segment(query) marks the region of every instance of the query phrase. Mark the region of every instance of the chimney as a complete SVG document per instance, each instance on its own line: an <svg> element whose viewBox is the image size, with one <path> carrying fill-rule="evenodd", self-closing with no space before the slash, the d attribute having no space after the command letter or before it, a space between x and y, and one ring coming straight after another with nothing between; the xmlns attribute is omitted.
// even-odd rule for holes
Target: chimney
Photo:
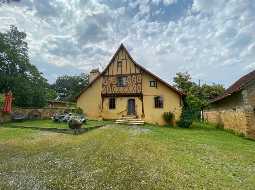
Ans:
<svg viewBox="0 0 255 190"><path fill-rule="evenodd" d="M95 78L98 77L100 74L100 72L98 68L96 69L92 69L89 75L89 82L90 84L93 80L97 79Z"/></svg>

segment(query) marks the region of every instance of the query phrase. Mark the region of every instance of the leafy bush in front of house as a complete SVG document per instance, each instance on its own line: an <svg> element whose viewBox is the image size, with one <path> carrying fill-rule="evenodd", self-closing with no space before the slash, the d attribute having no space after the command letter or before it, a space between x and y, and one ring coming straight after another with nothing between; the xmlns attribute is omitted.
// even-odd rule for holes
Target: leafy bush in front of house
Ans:
<svg viewBox="0 0 255 190"><path fill-rule="evenodd" d="M174 117L175 117L173 113L171 112L164 112L163 117L166 123L170 125L173 125L174 123Z"/></svg>
<svg viewBox="0 0 255 190"><path fill-rule="evenodd" d="M192 110L186 107L183 107L182 112L180 117L180 121L178 121L177 125L180 127L184 128L188 128L191 127L193 121L193 117Z"/></svg>

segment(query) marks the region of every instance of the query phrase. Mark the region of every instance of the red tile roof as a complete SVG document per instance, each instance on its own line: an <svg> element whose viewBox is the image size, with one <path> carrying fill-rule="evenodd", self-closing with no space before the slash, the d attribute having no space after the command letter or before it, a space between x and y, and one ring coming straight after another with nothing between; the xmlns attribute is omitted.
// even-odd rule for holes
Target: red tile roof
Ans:
<svg viewBox="0 0 255 190"><path fill-rule="evenodd" d="M211 103L213 103L221 100L233 94L234 93L241 91L244 87L246 87L249 82L250 84L250 82L255 80L255 70L242 77L233 84L225 91L223 95L218 97L211 101Z"/></svg>

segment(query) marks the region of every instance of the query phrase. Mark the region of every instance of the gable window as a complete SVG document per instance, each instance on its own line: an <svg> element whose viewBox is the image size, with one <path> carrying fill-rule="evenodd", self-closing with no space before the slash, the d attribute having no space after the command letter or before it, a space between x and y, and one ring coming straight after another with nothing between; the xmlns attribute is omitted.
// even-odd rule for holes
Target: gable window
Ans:
<svg viewBox="0 0 255 190"><path fill-rule="evenodd" d="M125 87L127 84L127 77L125 76L118 76L117 79L117 87Z"/></svg>
<svg viewBox="0 0 255 190"><path fill-rule="evenodd" d="M116 99L114 98L109 98L109 109L115 109L116 107Z"/></svg>
<svg viewBox="0 0 255 190"><path fill-rule="evenodd" d="M155 108L163 108L163 97L159 96L155 97L154 96L154 100Z"/></svg>
<svg viewBox="0 0 255 190"><path fill-rule="evenodd" d="M117 69L122 68L122 61L118 61L117 64Z"/></svg>
<svg viewBox="0 0 255 190"><path fill-rule="evenodd" d="M157 89L157 81L156 81L152 80L154 81L149 81L150 85L150 87L156 87Z"/></svg>

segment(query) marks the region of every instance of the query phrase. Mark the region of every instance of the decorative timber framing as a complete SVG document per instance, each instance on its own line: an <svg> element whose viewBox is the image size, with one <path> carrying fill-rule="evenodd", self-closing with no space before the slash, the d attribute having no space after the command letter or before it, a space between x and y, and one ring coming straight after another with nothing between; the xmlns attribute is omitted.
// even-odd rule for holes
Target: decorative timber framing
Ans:
<svg viewBox="0 0 255 190"><path fill-rule="evenodd" d="M101 93L102 97L121 96L141 96L142 92L142 71L129 57L124 49L121 49L119 53L114 56L110 63L102 75L102 91ZM119 86L118 83L118 78L121 77L125 77L125 85L123 86Z"/></svg>
<svg viewBox="0 0 255 190"><path fill-rule="evenodd" d="M103 91L102 89L101 95L102 97L107 96L105 97L114 96L122 96L126 95L131 96L138 96L143 95L142 92L143 91L142 86L142 73L146 73L150 75L156 79L158 81L162 83L177 93L182 96L185 96L185 94L175 88L146 69L142 66L135 62L123 44L122 43L112 58L109 63L99 76L92 81L89 85L82 89L80 93L76 98L77 100L80 96L84 92L94 84L98 79L102 77L103 81L102 86ZM136 81L136 83L132 84L131 83L128 85L124 87L116 87L116 76L118 76L119 75L128 76L131 81ZM120 69L115 73L114 74L114 69L115 67L117 71L117 61L122 61L122 68ZM133 63L133 68L129 65L128 61L132 63ZM122 55L120 58L118 53ZM121 70L121 72L118 71Z"/></svg>
<svg viewBox="0 0 255 190"><path fill-rule="evenodd" d="M112 94L138 94L142 93L142 75L140 74L132 74L130 75L125 75L126 77L126 85L124 86L118 86L117 83L117 76L119 75L113 76L103 76L102 89L102 93L103 95Z"/></svg>

